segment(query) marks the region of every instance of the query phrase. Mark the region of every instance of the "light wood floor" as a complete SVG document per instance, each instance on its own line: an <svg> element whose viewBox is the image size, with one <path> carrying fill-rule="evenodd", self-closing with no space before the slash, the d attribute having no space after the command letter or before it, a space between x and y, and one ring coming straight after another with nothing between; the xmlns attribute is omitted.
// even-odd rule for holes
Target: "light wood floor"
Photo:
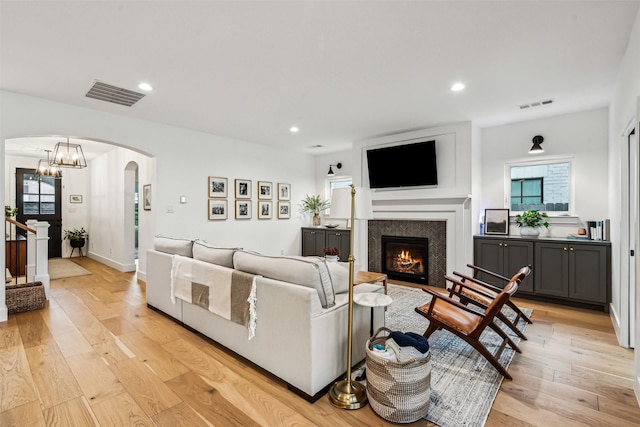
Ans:
<svg viewBox="0 0 640 427"><path fill-rule="evenodd" d="M138 283L134 274L118 272L88 258L74 259L93 275L56 280L51 283L52 298L46 309L9 316L8 322L0 323L0 426L60 425L141 426L255 425L266 426L365 426L388 425L368 407L351 412L334 408L325 396L312 405L288 391L280 381L219 347L211 344L146 307L144 283ZM510 368L514 381L503 381L486 426L638 426L640 413L632 388L633 352L618 346L607 314L521 300L518 304L534 308L534 324L527 328L528 341L521 344L523 354L516 356ZM429 426L425 420L411 425Z"/></svg>

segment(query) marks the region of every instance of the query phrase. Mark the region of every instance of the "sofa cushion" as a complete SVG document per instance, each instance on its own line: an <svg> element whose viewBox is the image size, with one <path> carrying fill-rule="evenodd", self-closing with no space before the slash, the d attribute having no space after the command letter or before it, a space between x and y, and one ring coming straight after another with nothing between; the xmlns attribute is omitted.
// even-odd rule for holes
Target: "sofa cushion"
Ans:
<svg viewBox="0 0 640 427"><path fill-rule="evenodd" d="M154 249L161 252L189 257L192 257L192 251L193 241L189 239L177 238L158 235L154 239Z"/></svg>
<svg viewBox="0 0 640 427"><path fill-rule="evenodd" d="M234 252L242 248L225 248L213 246L202 240L196 240L193 244L193 257L194 259L203 261L218 265L224 266L229 268L233 268L233 256Z"/></svg>
<svg viewBox="0 0 640 427"><path fill-rule="evenodd" d="M285 257L267 256L245 251L236 251L233 256L233 262L234 268L245 272L316 289L323 308L332 307L335 303L335 295L330 272L324 259L315 257Z"/></svg>
<svg viewBox="0 0 640 427"><path fill-rule="evenodd" d="M349 286L349 263L343 262L327 262L328 269L331 275L334 291L337 294L348 292Z"/></svg>

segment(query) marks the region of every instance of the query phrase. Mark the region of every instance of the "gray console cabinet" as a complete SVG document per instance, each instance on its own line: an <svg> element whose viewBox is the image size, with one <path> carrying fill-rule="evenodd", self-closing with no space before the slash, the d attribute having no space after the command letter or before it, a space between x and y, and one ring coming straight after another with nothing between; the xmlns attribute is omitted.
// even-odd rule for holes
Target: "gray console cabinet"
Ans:
<svg viewBox="0 0 640 427"><path fill-rule="evenodd" d="M537 299L590 307L598 306L608 313L608 305L611 299L611 242L595 241L577 241L559 238L527 238L515 236L474 236L474 264L509 277L525 264L533 264L533 273L526 279L530 282L520 287L519 294Z"/></svg>
<svg viewBox="0 0 640 427"><path fill-rule="evenodd" d="M474 264L486 269L497 273L506 277L510 277L514 274L522 267L526 265L533 265L534 254L533 249L533 243L529 241L522 241L510 239L484 238L474 238ZM530 293L534 291L533 279L529 275L519 287L519 292ZM480 279L496 286L502 287L506 284L488 275L480 274Z"/></svg>
<svg viewBox="0 0 640 427"><path fill-rule="evenodd" d="M337 247L340 252L340 260L346 262L349 254L350 236L350 229L333 229L313 227L306 227L302 229L302 256L324 256L324 247Z"/></svg>

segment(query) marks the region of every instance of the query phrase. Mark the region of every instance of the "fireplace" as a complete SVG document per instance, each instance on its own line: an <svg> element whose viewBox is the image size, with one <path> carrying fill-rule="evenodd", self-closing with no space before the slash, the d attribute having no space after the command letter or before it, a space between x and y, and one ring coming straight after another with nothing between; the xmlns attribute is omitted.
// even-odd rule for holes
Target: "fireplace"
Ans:
<svg viewBox="0 0 640 427"><path fill-rule="evenodd" d="M382 270L390 279L394 279L427 285L429 281L428 256L429 238L412 237L390 236L382 235L381 240L382 246L381 250L382 260L381 259Z"/></svg>

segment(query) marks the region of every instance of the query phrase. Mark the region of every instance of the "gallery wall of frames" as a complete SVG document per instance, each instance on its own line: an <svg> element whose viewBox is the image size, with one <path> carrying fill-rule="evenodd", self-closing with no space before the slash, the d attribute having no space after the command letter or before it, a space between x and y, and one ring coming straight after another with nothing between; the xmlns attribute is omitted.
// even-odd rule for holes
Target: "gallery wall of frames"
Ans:
<svg viewBox="0 0 640 427"><path fill-rule="evenodd" d="M291 219L291 185L286 183L278 183L274 186L272 181L257 181L255 189L256 198L253 197L253 185L252 180L242 179L234 179L233 200L234 218L238 220L251 220L254 216L254 205L256 218L263 220L275 218L280 219ZM229 179L225 177L208 176L208 220L228 220L229 198Z"/></svg>

